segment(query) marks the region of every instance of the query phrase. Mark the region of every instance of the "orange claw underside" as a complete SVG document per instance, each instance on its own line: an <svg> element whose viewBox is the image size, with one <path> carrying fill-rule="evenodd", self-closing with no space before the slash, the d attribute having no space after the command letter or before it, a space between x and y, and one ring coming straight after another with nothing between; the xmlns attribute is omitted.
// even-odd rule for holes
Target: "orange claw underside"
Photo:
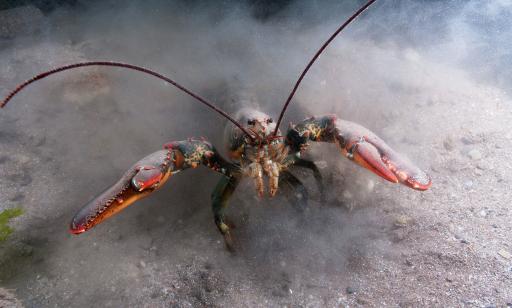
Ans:
<svg viewBox="0 0 512 308"><path fill-rule="evenodd" d="M399 181L397 177L384 162L381 158L380 154L374 146L366 142L356 144L356 148L352 154L352 158L354 162L378 175L383 178L391 182L398 183Z"/></svg>
<svg viewBox="0 0 512 308"><path fill-rule="evenodd" d="M429 175L393 150L386 144L376 136L366 136L358 140L353 140L347 143L343 150L344 154L350 158L356 163L383 178L391 182L395 183L399 182L413 189L423 191L429 189L433 183Z"/></svg>

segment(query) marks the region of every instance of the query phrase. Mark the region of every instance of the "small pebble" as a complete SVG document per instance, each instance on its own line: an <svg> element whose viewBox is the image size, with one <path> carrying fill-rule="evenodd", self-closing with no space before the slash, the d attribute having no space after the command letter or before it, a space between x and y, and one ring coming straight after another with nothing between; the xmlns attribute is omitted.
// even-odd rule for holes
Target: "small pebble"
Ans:
<svg viewBox="0 0 512 308"><path fill-rule="evenodd" d="M504 258L508 260L512 259L512 254L511 254L507 251L503 249L499 251L498 250L498 254Z"/></svg>
<svg viewBox="0 0 512 308"><path fill-rule="evenodd" d="M482 158L482 154L479 150L475 149L471 149L467 154L467 156L473 160L480 160Z"/></svg>
<svg viewBox="0 0 512 308"><path fill-rule="evenodd" d="M140 267L145 268L146 266L146 264L142 259L139 263Z"/></svg>
<svg viewBox="0 0 512 308"><path fill-rule="evenodd" d="M347 295L348 294L352 294L356 293L356 290L353 288L349 286L349 287L346 288Z"/></svg>
<svg viewBox="0 0 512 308"><path fill-rule="evenodd" d="M487 216L487 212L484 210L482 210L478 212L479 216L482 217L486 217Z"/></svg>

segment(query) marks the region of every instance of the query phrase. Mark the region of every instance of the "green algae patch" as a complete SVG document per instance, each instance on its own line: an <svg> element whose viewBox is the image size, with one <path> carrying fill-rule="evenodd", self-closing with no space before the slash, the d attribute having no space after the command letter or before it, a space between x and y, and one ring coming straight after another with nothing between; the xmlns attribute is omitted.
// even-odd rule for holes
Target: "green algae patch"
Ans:
<svg viewBox="0 0 512 308"><path fill-rule="evenodd" d="M0 214L0 242L1 242L5 241L10 234L15 230L8 225L10 221L10 220L23 214L23 209L21 208L13 208L11 209L7 209L3 210Z"/></svg>

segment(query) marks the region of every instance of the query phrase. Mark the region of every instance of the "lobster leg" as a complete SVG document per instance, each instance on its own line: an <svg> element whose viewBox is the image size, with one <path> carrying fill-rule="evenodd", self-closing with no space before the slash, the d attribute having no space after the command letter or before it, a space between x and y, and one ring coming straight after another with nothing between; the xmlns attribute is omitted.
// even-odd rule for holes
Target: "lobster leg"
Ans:
<svg viewBox="0 0 512 308"><path fill-rule="evenodd" d="M323 177L319 169L316 164L312 161L300 158L299 158L295 160L294 166L297 166L309 169L313 172L313 175L316 181L320 194L320 200L322 204L324 204L326 200L325 199L325 189Z"/></svg>
<svg viewBox="0 0 512 308"><path fill-rule="evenodd" d="M280 177L280 186L285 190L285 194L290 203L294 206L293 207L302 212L307 207L309 198L309 194L306 188L302 182L296 177L288 171L282 171Z"/></svg>
<svg viewBox="0 0 512 308"><path fill-rule="evenodd" d="M240 181L239 177L222 177L219 181L214 190L211 196L212 202L212 208L214 216L214 220L217 227L223 236L225 241L226 247L229 251L234 252L234 245L232 237L229 226L225 222L225 211L227 207L230 198L234 192Z"/></svg>

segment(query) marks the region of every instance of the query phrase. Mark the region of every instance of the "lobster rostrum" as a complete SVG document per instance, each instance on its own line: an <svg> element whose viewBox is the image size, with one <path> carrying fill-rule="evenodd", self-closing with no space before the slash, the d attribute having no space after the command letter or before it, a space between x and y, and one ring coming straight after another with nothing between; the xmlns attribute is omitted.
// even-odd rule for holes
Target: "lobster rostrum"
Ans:
<svg viewBox="0 0 512 308"><path fill-rule="evenodd" d="M311 169L317 181L321 194L323 190L322 177L315 163L301 157L311 142L324 142L337 144L342 155L390 182L403 184L415 190L427 190L432 184L430 177L423 171L397 153L375 134L358 124L339 119L334 114L308 118L294 125L291 123L286 133L282 136L279 126L286 110L304 76L322 52L337 35L360 14L377 0L371 0L366 3L339 27L314 55L300 76L285 103L276 123L269 115L253 109L242 109L234 118L205 99L165 76L145 68L129 64L114 62L83 62L56 68L38 75L21 84L4 99L0 107L4 107L17 93L30 84L55 73L86 66L108 66L121 67L145 73L166 81L228 119L234 125L228 125L226 129L227 149L229 160L224 159L212 144L204 139L190 139L166 143L163 149L146 156L128 169L119 181L82 207L71 221L70 232L74 234L83 233L117 213L136 201L149 195L157 190L172 177L181 171L203 165L223 175L212 193L212 204L215 223L223 235L228 248L232 249L233 245L230 229L225 222L225 212L228 201L243 177L252 177L258 196L265 196L265 182L268 183L268 194L273 197L282 185L293 188L292 201L299 208L303 208L307 203L307 191L302 182L289 171L290 166L298 166Z"/></svg>

